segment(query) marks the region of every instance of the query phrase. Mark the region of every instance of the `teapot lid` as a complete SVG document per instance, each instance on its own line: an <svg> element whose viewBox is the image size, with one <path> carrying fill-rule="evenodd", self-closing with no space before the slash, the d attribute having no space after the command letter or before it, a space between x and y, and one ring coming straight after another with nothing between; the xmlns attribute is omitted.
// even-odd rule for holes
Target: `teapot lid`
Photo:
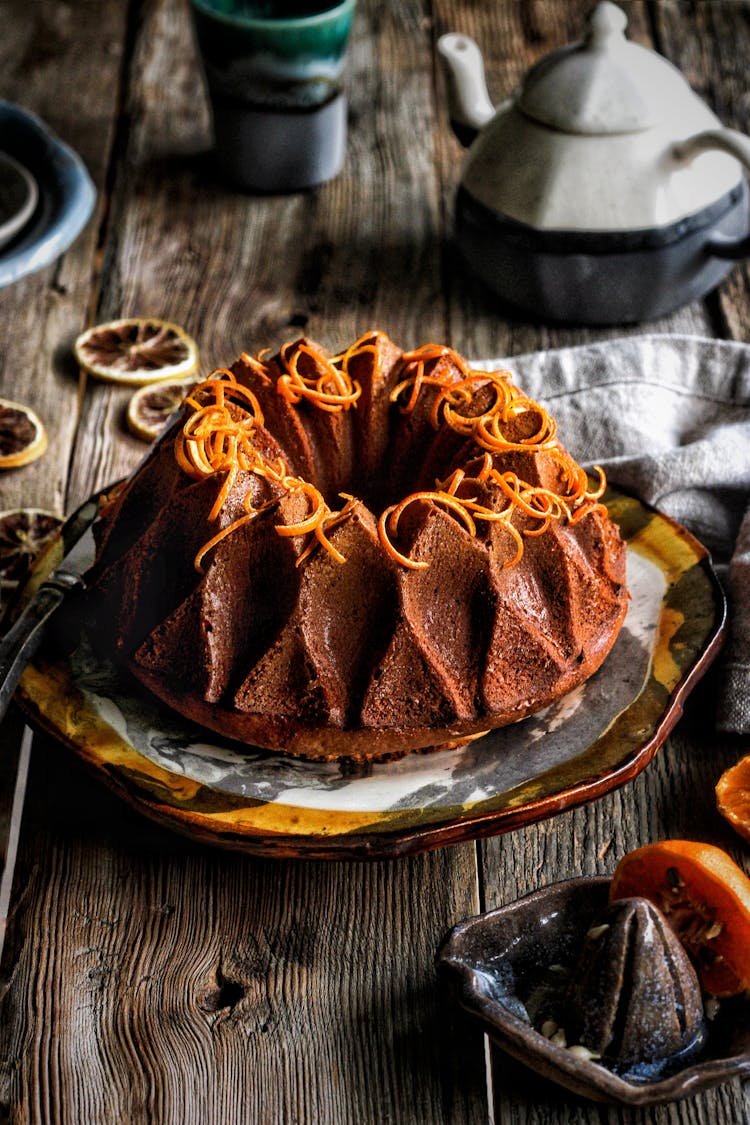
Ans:
<svg viewBox="0 0 750 1125"><path fill-rule="evenodd" d="M530 70L523 85L517 105L528 116L557 130L575 134L620 134L648 129L663 119L666 107L674 107L675 100L689 95L689 87L678 70L658 53L625 39L627 16L619 7L607 0L601 0L590 14L584 40L551 53Z"/></svg>

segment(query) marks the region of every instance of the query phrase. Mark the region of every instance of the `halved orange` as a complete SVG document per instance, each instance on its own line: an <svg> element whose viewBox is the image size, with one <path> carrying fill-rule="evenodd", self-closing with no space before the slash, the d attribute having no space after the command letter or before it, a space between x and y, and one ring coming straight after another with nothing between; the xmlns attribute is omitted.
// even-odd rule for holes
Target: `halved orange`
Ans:
<svg viewBox="0 0 750 1125"><path fill-rule="evenodd" d="M717 809L741 836L750 842L750 755L746 755L722 774L716 786Z"/></svg>
<svg viewBox="0 0 750 1125"><path fill-rule="evenodd" d="M0 398L0 469L8 469L20 467L34 461L44 453L47 447L47 436L45 428L37 414L29 407L20 403Z"/></svg>
<svg viewBox="0 0 750 1125"><path fill-rule="evenodd" d="M133 394L128 404L127 415L128 427L135 436L145 441L152 441L161 433L172 415L178 411L184 398L194 383L181 380L169 380L154 385L150 384L142 387Z"/></svg>
<svg viewBox="0 0 750 1125"><path fill-rule="evenodd" d="M79 364L86 372L101 380L138 386L186 376L196 368L198 361L198 349L194 340L178 325L153 317L136 317L115 320L89 328L77 338L74 344L74 353Z"/></svg>
<svg viewBox="0 0 750 1125"><path fill-rule="evenodd" d="M693 963L704 990L716 996L734 995L750 987L750 879L725 851L712 845L692 841L668 840L647 845L623 856L614 873L610 889L610 900L632 897L643 897L654 903L664 914Z"/></svg>

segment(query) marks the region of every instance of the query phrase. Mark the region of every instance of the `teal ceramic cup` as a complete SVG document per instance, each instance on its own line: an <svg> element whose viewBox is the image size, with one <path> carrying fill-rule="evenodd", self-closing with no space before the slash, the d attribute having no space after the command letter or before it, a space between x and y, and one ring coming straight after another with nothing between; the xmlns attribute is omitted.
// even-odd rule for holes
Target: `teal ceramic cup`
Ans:
<svg viewBox="0 0 750 1125"><path fill-rule="evenodd" d="M316 0L191 0L192 15L212 108L217 156L222 172L237 185L261 192L286 192L311 187L333 178L341 169L345 155L347 107L341 83L356 0L334 3Z"/></svg>

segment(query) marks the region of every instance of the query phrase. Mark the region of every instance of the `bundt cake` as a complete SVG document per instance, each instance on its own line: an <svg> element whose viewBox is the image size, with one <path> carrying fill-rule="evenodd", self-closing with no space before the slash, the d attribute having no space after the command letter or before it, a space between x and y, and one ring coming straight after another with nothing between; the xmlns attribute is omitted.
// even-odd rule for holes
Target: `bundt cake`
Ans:
<svg viewBox="0 0 750 1125"><path fill-rule="evenodd" d="M553 421L543 407L524 396L506 371L477 372L449 347L430 344L404 353L382 332L372 331L336 357L306 338L285 344L276 355L242 356L230 369L217 371L188 394L176 419L132 477L108 499L99 524L96 563L89 577L96 619L115 632L117 653L141 682L180 713L231 738L311 758L371 761L457 742L538 711L586 679L600 666L616 636L626 611L625 548L601 501L603 473L594 485L558 442Z"/></svg>

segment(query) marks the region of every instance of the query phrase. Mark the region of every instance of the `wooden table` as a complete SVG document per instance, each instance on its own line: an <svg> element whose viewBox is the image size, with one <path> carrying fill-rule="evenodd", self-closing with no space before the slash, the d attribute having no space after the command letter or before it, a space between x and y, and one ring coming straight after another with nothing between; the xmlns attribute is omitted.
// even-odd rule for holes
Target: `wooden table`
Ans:
<svg viewBox="0 0 750 1125"><path fill-rule="evenodd" d="M588 806L511 834L388 863L262 861L189 843L127 810L50 739L21 740L22 719L15 713L5 721L0 769L0 854L7 860L0 901L9 916L0 977L0 1118L11 1121L96 1123L421 1122L738 1122L747 1120L750 1098L738 1080L671 1108L634 1112L595 1107L555 1089L488 1047L437 989L432 957L444 933L460 919L572 874L610 872L621 855L645 841L671 836L713 840L746 864L750 854L714 811L713 784L744 746L711 730L712 681L709 675L659 756L635 782ZM217 182L210 155L208 116L184 1L3 0L0 6L0 96L37 111L85 159L100 192L93 221L58 263L0 293L0 393L32 403L47 422L51 448L36 464L2 477L2 508L31 504L66 512L94 489L121 476L144 452L122 425L128 391L78 378L69 345L85 324L119 315L156 314L184 324L200 342L205 369L305 331L333 348L378 325L405 345L445 339L470 356L507 355L643 330L592 331L513 320L458 268L445 242L461 153L446 124L444 86L435 64L435 37L448 29L466 30L484 46L492 96L503 97L535 59L578 35L591 0L473 3L468 0L361 0L350 58L351 129L346 169L319 191L264 199L232 192ZM750 129L750 1L629 3L630 35L671 57L729 126ZM648 328L747 339L750 320L748 268L739 266L719 291Z"/></svg>

